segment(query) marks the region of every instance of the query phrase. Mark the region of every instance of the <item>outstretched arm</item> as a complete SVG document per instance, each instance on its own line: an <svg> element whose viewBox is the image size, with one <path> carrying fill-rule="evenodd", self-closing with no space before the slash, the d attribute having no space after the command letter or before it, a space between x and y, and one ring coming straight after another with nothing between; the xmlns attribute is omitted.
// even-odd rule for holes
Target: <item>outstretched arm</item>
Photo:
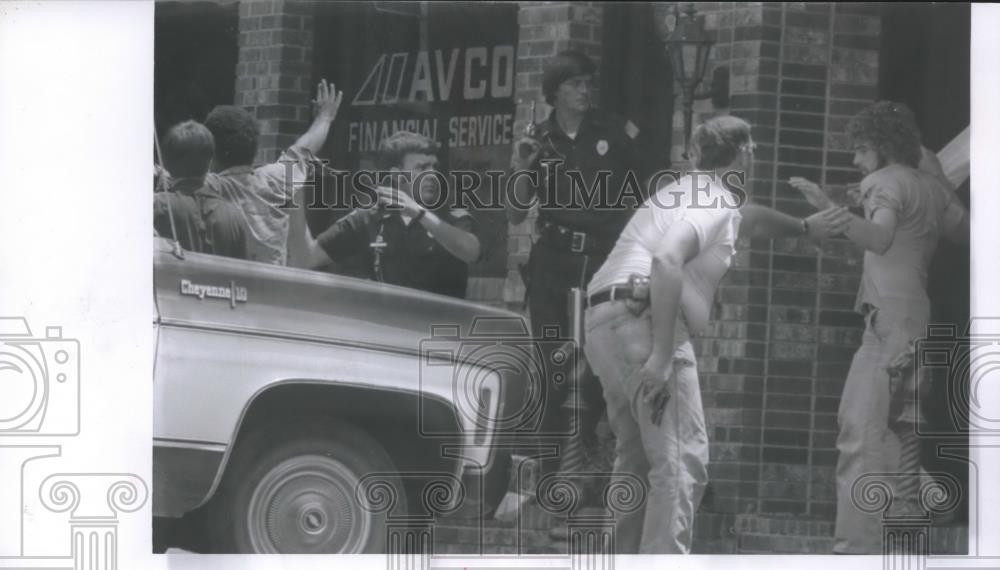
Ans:
<svg viewBox="0 0 1000 570"><path fill-rule="evenodd" d="M325 143L329 132L330 126L335 119L343 96L343 91L335 91L335 85L323 79L318 85L316 98L313 103L317 109L316 115L310 127L296 142L294 146L302 147L314 153L318 153Z"/></svg>
<svg viewBox="0 0 1000 570"><path fill-rule="evenodd" d="M868 250L880 255L884 254L892 245L897 220L895 212L888 208L880 208L875 211L870 220L851 214L848 227L844 231L846 237L856 244L861 246ZM793 177L788 181L793 187L803 193L809 203L818 208L830 208L834 203L818 185L803 178Z"/></svg>
<svg viewBox="0 0 1000 570"><path fill-rule="evenodd" d="M844 234L853 242L879 255L883 255L891 246L893 242L897 220L895 211L885 208L880 208L873 213L871 221L852 214L850 227Z"/></svg>
<svg viewBox="0 0 1000 570"><path fill-rule="evenodd" d="M850 225L852 216L845 207L831 207L816 213L804 219L795 217L758 204L746 204L741 210L740 237L759 238L770 238L793 237L808 235L813 238L821 239L837 235L846 231Z"/></svg>

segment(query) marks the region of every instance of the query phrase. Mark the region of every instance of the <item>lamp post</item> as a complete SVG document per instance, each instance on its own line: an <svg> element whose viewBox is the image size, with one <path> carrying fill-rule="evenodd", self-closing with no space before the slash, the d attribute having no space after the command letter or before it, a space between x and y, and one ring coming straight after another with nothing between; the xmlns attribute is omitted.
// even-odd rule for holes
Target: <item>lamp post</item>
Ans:
<svg viewBox="0 0 1000 570"><path fill-rule="evenodd" d="M684 6L682 15L679 3L674 6L676 23L673 31L665 41L669 54L674 77L681 87L683 100L685 146L684 159L688 158L687 147L689 143L692 129L693 104L696 99L712 98L715 103L724 106L728 104L728 68L717 68L712 87L696 94L696 89L703 79L707 68L708 59L714 41L705 30L703 17L696 15L694 2L686 2Z"/></svg>

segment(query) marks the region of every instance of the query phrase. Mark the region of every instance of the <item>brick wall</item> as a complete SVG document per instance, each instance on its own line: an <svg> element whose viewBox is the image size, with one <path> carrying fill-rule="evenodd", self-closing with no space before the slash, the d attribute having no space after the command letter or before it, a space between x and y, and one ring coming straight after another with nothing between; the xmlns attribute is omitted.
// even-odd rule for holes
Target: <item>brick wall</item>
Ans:
<svg viewBox="0 0 1000 570"><path fill-rule="evenodd" d="M835 492L833 485L837 405L853 352L860 343L860 317L851 312L860 272L861 250L842 239L816 243L804 238L745 242L716 299L716 320L699 344L704 402L711 441L712 494L705 508L714 512L783 515L833 520ZM847 184L859 181L843 132L848 118L877 95L879 15L872 6L798 3L730 4L709 3L698 6L718 40L711 63L730 67L731 108L713 111L704 101L696 109L696 121L716 113L731 113L751 121L758 146L753 176L748 185L752 200L794 215L806 215L813 210L787 183L789 176L804 176L833 189L836 197L843 201Z"/></svg>
<svg viewBox="0 0 1000 570"><path fill-rule="evenodd" d="M311 102L315 88L312 82L313 20L311 3L292 0L242 0L239 9L238 59L234 103L247 108L259 121L261 134L257 158L258 163L276 160L280 152L306 130L312 117Z"/></svg>

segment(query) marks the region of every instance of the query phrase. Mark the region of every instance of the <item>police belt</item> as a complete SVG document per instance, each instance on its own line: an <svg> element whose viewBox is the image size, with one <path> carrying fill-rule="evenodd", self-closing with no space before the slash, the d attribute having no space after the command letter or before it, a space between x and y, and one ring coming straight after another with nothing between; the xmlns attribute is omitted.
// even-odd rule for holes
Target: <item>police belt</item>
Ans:
<svg viewBox="0 0 1000 570"><path fill-rule="evenodd" d="M614 246L614 241L601 237L596 236L592 233L576 231L551 221L539 220L538 225L540 236L540 242L555 249L573 253L597 255L608 255Z"/></svg>
<svg viewBox="0 0 1000 570"><path fill-rule="evenodd" d="M648 294L638 295L635 289L628 285L616 285L588 297L585 305L589 308L609 301L627 300L648 301Z"/></svg>

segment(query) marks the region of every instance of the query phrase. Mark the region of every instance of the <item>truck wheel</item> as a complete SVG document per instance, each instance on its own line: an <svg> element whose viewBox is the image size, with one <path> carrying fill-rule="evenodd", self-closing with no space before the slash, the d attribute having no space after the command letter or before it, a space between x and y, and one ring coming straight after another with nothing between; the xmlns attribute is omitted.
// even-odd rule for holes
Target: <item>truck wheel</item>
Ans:
<svg viewBox="0 0 1000 570"><path fill-rule="evenodd" d="M240 442L226 470L219 490L209 510L209 531L212 535L213 551L231 553L378 553L385 552L385 513L370 512L356 498L357 485L365 475L375 472L398 473L382 446L364 431L344 422L315 418L284 424L269 424L256 428ZM404 487L396 475L387 481L397 495L392 515L404 514L406 502Z"/></svg>

